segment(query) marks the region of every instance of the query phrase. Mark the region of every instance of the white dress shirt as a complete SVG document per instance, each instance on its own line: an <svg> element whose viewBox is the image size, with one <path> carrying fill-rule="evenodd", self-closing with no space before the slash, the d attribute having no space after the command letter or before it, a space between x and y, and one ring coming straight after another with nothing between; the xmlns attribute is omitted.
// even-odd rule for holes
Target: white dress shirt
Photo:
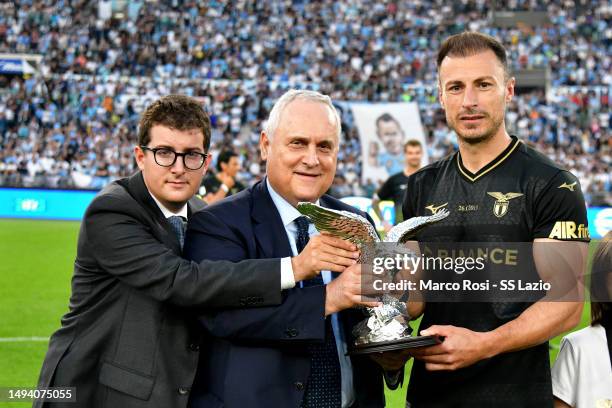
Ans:
<svg viewBox="0 0 612 408"><path fill-rule="evenodd" d="M334 333L341 371L342 403L343 408L350 407L354 402L355 398L353 382L352 367L350 359L346 354L347 348L345 337L336 313L331 315L332 328ZM266 178L267 187L273 201L281 217L292 251L294 255L298 255L296 242L297 232L297 226L294 220L303 215L275 191L270 184L268 179ZM332 281L332 275L330 271L320 271L325 285ZM311 237L319 234L314 225L309 223L309 234Z"/></svg>
<svg viewBox="0 0 612 408"><path fill-rule="evenodd" d="M183 206L178 212L175 212L171 211L160 202L154 195L149 192L149 193L161 211L165 218L168 218L172 216L180 216L187 220L188 211L188 207L186 203Z"/></svg>

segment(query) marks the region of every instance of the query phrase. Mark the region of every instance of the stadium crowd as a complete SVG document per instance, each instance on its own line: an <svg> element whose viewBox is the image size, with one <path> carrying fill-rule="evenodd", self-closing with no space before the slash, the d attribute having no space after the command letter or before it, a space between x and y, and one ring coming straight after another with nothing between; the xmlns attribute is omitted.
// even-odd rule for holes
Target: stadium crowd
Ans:
<svg viewBox="0 0 612 408"><path fill-rule="evenodd" d="M544 2L520 1L497 2L499 9L548 11L550 22L538 28L492 28L489 20L490 2L478 1L447 2L432 0L371 3L324 1L235 2L230 5L220 2L157 2L129 1L122 18L112 18L111 1L14 1L0 4L0 52L41 54L40 74L28 77L0 76L0 185L100 188L111 180L131 173L135 167L130 156L135 142L138 115L146 104L161 95L178 93L201 97L211 116L213 127L213 153L228 147L240 152L243 167L238 177L248 185L263 174L257 148L261 124L276 98L289 87L313 88L330 95L343 111L343 138L334 190L337 195L372 195L381 180L361 181L361 146L346 101L418 101L431 159L441 158L455 148L455 137L445 124L444 115L437 101L435 51L446 36L466 30L477 30L500 38L510 53L511 68L550 67L552 87L547 95L537 89L514 98L506 120L511 131L572 170L580 179L589 204L610 204L612 192L609 95L611 87L612 9L605 0L590 2L548 1Z"/></svg>

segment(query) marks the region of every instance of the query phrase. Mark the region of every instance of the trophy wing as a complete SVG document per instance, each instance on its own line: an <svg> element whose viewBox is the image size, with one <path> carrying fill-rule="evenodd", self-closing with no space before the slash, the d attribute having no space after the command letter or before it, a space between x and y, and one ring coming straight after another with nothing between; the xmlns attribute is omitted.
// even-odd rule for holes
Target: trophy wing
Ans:
<svg viewBox="0 0 612 408"><path fill-rule="evenodd" d="M376 242L380 240L373 226L362 216L346 211L339 211L325 208L315 204L307 202L300 202L297 206L298 211L309 218L320 232L324 231L356 244L360 244L368 242Z"/></svg>
<svg viewBox="0 0 612 408"><path fill-rule="evenodd" d="M445 218L451 213L446 209L441 209L436 212L436 214L429 216L414 217L400 223L392 228L386 236L383 242L398 242L403 243L412 239L416 236L417 233L427 226L440 221Z"/></svg>

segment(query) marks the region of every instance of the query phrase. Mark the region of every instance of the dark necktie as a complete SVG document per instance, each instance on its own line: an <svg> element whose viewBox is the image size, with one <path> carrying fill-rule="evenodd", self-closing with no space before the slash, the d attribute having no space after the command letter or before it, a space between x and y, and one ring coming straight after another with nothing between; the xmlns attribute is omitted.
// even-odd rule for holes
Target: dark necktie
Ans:
<svg viewBox="0 0 612 408"><path fill-rule="evenodd" d="M308 348L312 356L311 361L311 370L310 375L302 404L303 408L337 408L341 406L341 372L335 338L331 324L330 318L326 318L325 325L326 330L325 337L325 341L321 343L310 344ZM294 221L297 227L296 245L298 253L304 249L309 240L309 234L308 232L309 220L303 216L298 218ZM321 273L314 278L303 282L304 287L319 285L323 285L323 281Z"/></svg>
<svg viewBox="0 0 612 408"><path fill-rule="evenodd" d="M183 248L185 235L185 223L183 217L179 216L171 216L167 218L168 222L170 223L174 230L180 243L181 249Z"/></svg>

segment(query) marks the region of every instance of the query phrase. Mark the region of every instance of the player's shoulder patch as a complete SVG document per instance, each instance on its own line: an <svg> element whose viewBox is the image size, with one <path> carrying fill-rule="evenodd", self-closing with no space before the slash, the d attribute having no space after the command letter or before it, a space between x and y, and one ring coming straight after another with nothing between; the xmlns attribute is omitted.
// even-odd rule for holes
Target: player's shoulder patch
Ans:
<svg viewBox="0 0 612 408"><path fill-rule="evenodd" d="M554 194L561 198L566 194L576 194L581 195L582 193L580 182L576 176L567 170L558 170L553 174L551 175L546 182L545 190L548 190L550 194Z"/></svg>
<svg viewBox="0 0 612 408"><path fill-rule="evenodd" d="M560 171L554 180L556 189L565 191L572 192L580 191L580 185L578 179L570 171L564 170L565 171Z"/></svg>

